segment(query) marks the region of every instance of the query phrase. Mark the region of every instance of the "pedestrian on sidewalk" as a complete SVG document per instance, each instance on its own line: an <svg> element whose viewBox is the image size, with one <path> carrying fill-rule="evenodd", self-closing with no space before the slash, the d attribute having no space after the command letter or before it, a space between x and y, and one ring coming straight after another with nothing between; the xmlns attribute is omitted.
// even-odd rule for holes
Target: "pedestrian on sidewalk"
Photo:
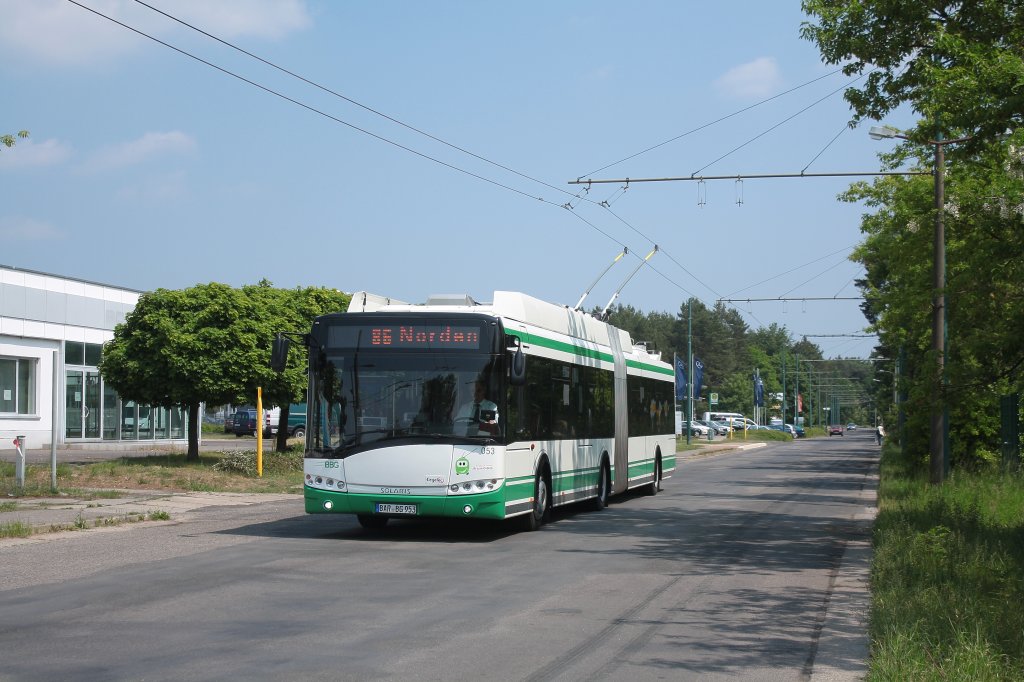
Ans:
<svg viewBox="0 0 1024 682"><path fill-rule="evenodd" d="M880 422L876 429L876 443L880 446L882 443L885 434L883 426Z"/></svg>

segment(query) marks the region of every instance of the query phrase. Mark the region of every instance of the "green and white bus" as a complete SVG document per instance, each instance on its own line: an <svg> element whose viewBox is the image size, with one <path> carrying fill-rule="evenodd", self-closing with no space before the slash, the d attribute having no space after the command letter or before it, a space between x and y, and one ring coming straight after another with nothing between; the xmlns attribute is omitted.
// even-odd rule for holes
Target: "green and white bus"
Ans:
<svg viewBox="0 0 1024 682"><path fill-rule="evenodd" d="M523 294L498 291L491 303L477 303L467 296L432 297L425 305L406 304L363 292L354 293L348 312L317 317L307 338L309 350L308 429L304 459L306 512L355 514L363 527L382 528L389 519L415 517L518 518L525 529L534 530L548 519L552 507L588 500L594 509L604 508L611 494L642 487L654 495L675 469L673 367L631 340L628 334L584 312L546 303ZM276 344L276 358L288 350Z"/></svg>

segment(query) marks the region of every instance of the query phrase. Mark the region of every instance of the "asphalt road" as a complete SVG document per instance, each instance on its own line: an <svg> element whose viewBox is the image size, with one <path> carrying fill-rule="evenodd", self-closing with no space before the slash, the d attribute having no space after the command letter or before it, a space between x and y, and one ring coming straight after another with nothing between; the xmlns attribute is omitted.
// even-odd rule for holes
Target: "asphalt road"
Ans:
<svg viewBox="0 0 1024 682"><path fill-rule="evenodd" d="M841 438L798 441L685 461L657 496L621 495L599 514L575 508L556 512L552 523L535 533L513 533L504 527L478 523L392 522L384 533L368 534L346 516L306 516L300 500L198 510L166 523L133 524L17 544L0 544L0 680L386 679L393 680L681 680L692 679L817 680L827 649L829 680L863 673L863 612L835 621L844 556L866 543L878 450L866 431Z"/></svg>

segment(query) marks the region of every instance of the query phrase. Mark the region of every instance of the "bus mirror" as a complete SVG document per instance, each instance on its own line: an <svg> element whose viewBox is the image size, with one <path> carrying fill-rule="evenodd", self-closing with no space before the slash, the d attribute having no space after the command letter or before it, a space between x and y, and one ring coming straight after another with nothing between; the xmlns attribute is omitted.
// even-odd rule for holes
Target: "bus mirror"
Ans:
<svg viewBox="0 0 1024 682"><path fill-rule="evenodd" d="M272 348L270 366L272 370L279 373L283 372L286 366L290 343L290 339L279 333L273 341Z"/></svg>
<svg viewBox="0 0 1024 682"><path fill-rule="evenodd" d="M510 384L514 386L521 386L526 384L526 376L525 357L518 337L510 336L509 341L515 348L511 361L509 377Z"/></svg>

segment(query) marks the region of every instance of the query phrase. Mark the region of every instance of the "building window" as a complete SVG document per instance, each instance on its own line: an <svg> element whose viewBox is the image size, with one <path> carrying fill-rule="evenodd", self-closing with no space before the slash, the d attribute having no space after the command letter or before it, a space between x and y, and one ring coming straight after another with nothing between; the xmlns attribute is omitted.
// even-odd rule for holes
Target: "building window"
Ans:
<svg viewBox="0 0 1024 682"><path fill-rule="evenodd" d="M98 365L102 357L102 344L99 344L65 341L65 364L70 365L83 366L90 366L94 367Z"/></svg>
<svg viewBox="0 0 1024 682"><path fill-rule="evenodd" d="M0 358L0 413L24 415L34 415L36 411L35 397L36 393L36 360L23 358Z"/></svg>

